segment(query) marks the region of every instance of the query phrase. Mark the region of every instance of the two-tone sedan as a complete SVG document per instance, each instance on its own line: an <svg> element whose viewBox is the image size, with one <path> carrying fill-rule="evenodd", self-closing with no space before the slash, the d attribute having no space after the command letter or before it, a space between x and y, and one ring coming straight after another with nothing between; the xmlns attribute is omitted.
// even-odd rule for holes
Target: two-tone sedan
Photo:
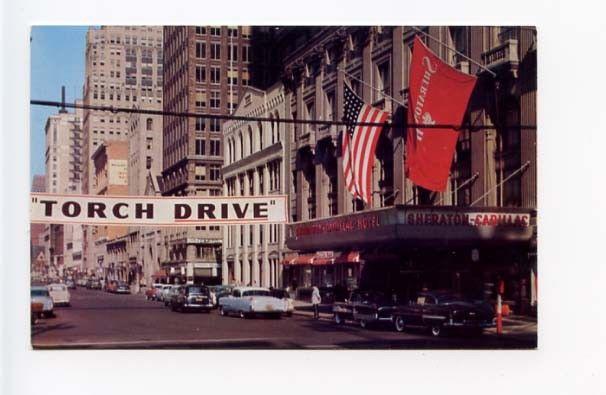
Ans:
<svg viewBox="0 0 606 395"><path fill-rule="evenodd" d="M54 316L54 304L52 299L46 286L31 286L31 304L42 305L42 310L38 313L45 317L50 317Z"/></svg>
<svg viewBox="0 0 606 395"><path fill-rule="evenodd" d="M221 298L219 301L219 311L222 316L227 316L231 314L235 314L242 318L247 318L255 316L267 316L279 318L288 311L288 305L287 301L272 296L270 290L266 288L254 287L237 287L233 289L232 294Z"/></svg>

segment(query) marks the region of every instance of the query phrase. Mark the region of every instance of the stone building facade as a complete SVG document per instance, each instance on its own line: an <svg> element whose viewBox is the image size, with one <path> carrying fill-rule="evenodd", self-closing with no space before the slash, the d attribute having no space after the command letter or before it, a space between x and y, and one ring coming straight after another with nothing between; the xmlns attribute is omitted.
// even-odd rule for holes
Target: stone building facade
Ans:
<svg viewBox="0 0 606 395"><path fill-rule="evenodd" d="M286 191L285 175L288 171L287 138L285 125L278 121L285 118L286 101L283 85L279 83L264 91L250 87L244 92L235 112L236 116L258 117L271 119L267 122L229 121L225 123L223 136L225 164L223 168L224 187L223 196L285 195ZM223 226L223 274L222 283L227 284L246 284L268 287L279 287L282 283L282 274L280 262L284 258L285 248L284 243L285 225L281 224L239 225Z"/></svg>

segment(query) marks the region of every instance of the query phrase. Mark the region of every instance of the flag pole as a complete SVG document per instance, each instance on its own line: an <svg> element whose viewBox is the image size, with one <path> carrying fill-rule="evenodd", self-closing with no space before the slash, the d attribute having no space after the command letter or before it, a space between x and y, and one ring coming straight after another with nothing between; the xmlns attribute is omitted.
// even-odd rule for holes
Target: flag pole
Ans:
<svg viewBox="0 0 606 395"><path fill-rule="evenodd" d="M491 188L485 193L480 197L474 201L470 204L470 207L474 205L483 199L490 193L495 189L503 184L516 175L521 172L527 167L530 165L530 161L527 161L518 169L505 178L500 182Z"/></svg>
<svg viewBox="0 0 606 395"><path fill-rule="evenodd" d="M367 83L360 78L357 77L349 73L343 69L337 66L336 69L349 77L358 81L364 85L376 91L380 92L385 96L390 99L394 102L406 108L407 108L407 104L404 103L385 93L381 89L377 88L372 85Z"/></svg>
<svg viewBox="0 0 606 395"><path fill-rule="evenodd" d="M455 190L451 192L451 194L456 192L464 186L472 182L478 177L479 177L479 173L477 171L473 176L468 179L458 186ZM436 203L436 205L438 205L443 201L444 197L442 196Z"/></svg>
<svg viewBox="0 0 606 395"><path fill-rule="evenodd" d="M480 68L484 70L489 73L492 77L496 77L497 74L485 66L457 50L439 40L428 33L419 28L415 26L411 26L412 29L420 33L436 42L454 52L460 56L471 62Z"/></svg>

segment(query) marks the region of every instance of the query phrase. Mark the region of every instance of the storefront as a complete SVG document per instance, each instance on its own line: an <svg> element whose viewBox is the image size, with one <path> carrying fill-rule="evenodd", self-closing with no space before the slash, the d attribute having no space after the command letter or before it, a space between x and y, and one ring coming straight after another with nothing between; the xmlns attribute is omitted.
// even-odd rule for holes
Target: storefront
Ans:
<svg viewBox="0 0 606 395"><path fill-rule="evenodd" d="M494 300L496 284L502 280L505 284L505 299L512 310L522 313L531 312L536 305L536 219L534 211L525 209L395 206L388 208L293 224L288 227L287 246L298 254L287 255L283 261L285 285L310 286L329 286L342 285L350 289L358 287L384 290L397 293L408 298L421 289L449 289L477 298Z"/></svg>

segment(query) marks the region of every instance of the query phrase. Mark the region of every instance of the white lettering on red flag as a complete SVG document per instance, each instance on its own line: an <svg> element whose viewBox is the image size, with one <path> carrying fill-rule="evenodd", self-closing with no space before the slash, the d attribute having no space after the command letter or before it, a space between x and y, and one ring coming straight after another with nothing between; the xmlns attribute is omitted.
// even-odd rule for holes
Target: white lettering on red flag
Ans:
<svg viewBox="0 0 606 395"><path fill-rule="evenodd" d="M421 39L417 35L414 42L413 53L410 68L410 98L408 110L408 122L420 125L461 125L468 102L476 82L476 77L461 72L445 63L425 46ZM432 191L445 191L459 133L454 128L425 128L421 127L408 128L406 146L406 168L408 176L415 184Z"/></svg>

